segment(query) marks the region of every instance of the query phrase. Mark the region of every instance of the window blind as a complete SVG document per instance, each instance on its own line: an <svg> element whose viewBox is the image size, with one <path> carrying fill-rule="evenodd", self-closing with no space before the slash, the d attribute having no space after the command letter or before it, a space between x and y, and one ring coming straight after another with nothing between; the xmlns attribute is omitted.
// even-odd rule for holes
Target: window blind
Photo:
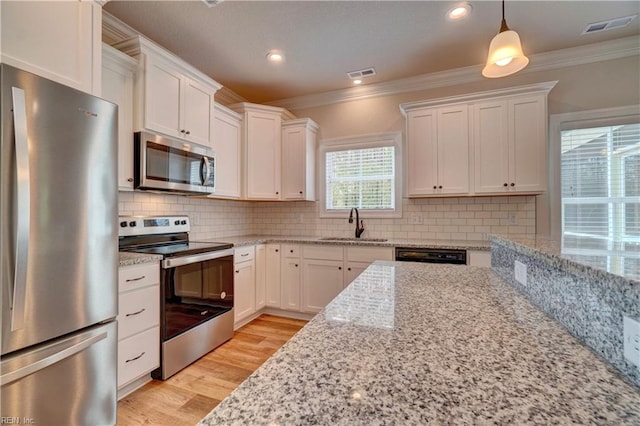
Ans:
<svg viewBox="0 0 640 426"><path fill-rule="evenodd" d="M325 153L326 183L326 210L344 210L356 207L360 209L387 210L395 208L395 149L391 145L382 147L329 151Z"/></svg>
<svg viewBox="0 0 640 426"><path fill-rule="evenodd" d="M563 246L570 252L594 257L593 262L598 263L598 254L603 256L617 252L640 252L640 123L576 129L561 132L561 195ZM627 265L620 265L620 269L632 268L640 271L640 261L636 259L628 259Z"/></svg>

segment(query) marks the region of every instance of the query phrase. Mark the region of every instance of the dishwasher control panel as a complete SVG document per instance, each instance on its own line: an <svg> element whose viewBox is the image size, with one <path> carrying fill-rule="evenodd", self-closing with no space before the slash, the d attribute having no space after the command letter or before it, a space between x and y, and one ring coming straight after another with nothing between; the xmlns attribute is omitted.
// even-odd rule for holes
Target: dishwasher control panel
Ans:
<svg viewBox="0 0 640 426"><path fill-rule="evenodd" d="M466 250L454 249L426 248L396 247L395 252L396 252L395 261L402 261L430 263L455 264L466 264L467 258Z"/></svg>

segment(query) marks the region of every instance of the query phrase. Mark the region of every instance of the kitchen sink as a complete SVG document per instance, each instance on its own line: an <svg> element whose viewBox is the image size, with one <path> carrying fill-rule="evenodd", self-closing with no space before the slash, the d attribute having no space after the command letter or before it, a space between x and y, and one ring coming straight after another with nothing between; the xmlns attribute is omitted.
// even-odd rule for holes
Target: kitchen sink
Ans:
<svg viewBox="0 0 640 426"><path fill-rule="evenodd" d="M321 241L348 241L359 242L357 241L366 242L384 242L388 241L387 239L375 238L363 238L343 237L323 237L318 239Z"/></svg>

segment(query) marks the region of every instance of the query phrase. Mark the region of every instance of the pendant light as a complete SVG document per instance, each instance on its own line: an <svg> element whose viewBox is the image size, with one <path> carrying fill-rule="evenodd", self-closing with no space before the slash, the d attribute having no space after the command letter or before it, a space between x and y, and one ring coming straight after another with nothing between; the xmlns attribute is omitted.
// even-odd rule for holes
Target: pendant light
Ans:
<svg viewBox="0 0 640 426"><path fill-rule="evenodd" d="M524 54L522 50L520 39L517 33L509 28L504 17L504 0L502 2L502 19L500 31L491 41L486 65L481 72L483 76L489 78L495 78L507 76L517 72L527 66L529 60Z"/></svg>

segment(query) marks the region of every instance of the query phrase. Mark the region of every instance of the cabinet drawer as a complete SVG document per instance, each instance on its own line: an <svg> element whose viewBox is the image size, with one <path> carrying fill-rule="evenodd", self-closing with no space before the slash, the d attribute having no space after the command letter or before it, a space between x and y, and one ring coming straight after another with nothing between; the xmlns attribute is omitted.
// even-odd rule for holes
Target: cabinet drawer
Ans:
<svg viewBox="0 0 640 426"><path fill-rule="evenodd" d="M148 373L159 366L159 350L160 346L159 327L155 327L142 333L131 336L123 340L118 343L118 378L117 382L119 388L128 383Z"/></svg>
<svg viewBox="0 0 640 426"><path fill-rule="evenodd" d="M155 284L159 284L159 263L153 263L149 264L145 264L119 267L119 292L123 292L133 290Z"/></svg>
<svg viewBox="0 0 640 426"><path fill-rule="evenodd" d="M292 245L284 244L281 246L282 252L282 256L286 258L300 258L300 247L297 245Z"/></svg>
<svg viewBox="0 0 640 426"><path fill-rule="evenodd" d="M235 249L234 254L234 262L237 263L255 259L255 246L246 246L244 247L239 247Z"/></svg>
<svg viewBox="0 0 640 426"><path fill-rule="evenodd" d="M372 262L376 260L394 260L394 249L391 247L347 247L346 252L346 261L365 262Z"/></svg>
<svg viewBox="0 0 640 426"><path fill-rule="evenodd" d="M330 260L343 261L344 256L343 252L343 248L340 246L316 245L309 245L303 247L303 257L306 259L313 259Z"/></svg>
<svg viewBox="0 0 640 426"><path fill-rule="evenodd" d="M160 306L159 285L155 285L137 290L119 294L118 333L118 339L122 340L134 334L151 327L159 325L159 310Z"/></svg>

